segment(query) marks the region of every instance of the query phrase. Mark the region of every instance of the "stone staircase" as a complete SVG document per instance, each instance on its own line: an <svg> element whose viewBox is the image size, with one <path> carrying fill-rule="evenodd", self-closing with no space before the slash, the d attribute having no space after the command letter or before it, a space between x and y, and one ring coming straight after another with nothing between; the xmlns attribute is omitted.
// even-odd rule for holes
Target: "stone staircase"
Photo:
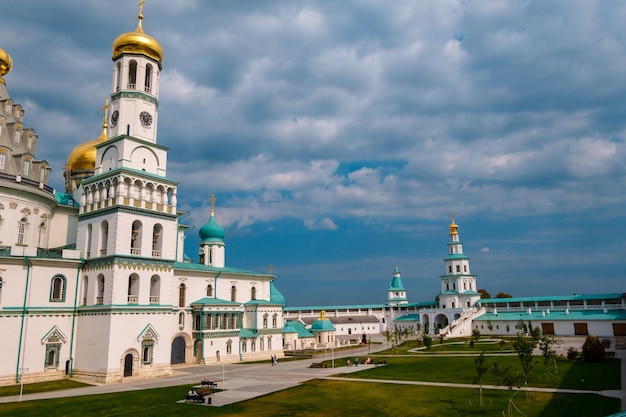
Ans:
<svg viewBox="0 0 626 417"><path fill-rule="evenodd" d="M487 311L483 305L481 308L474 307L468 310L465 310L458 319L454 320L438 333L447 338L458 337L470 337L472 330L471 325L474 318L483 314Z"/></svg>

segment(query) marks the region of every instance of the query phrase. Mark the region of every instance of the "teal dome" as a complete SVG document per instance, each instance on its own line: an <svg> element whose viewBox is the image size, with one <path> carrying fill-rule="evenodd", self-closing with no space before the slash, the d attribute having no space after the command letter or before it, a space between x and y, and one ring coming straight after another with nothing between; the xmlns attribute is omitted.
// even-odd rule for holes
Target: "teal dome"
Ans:
<svg viewBox="0 0 626 417"><path fill-rule="evenodd" d="M199 235L202 242L223 242L224 237L225 233L224 229L218 224L213 215L212 215L207 223L202 226L199 231Z"/></svg>
<svg viewBox="0 0 626 417"><path fill-rule="evenodd" d="M273 281L271 281L270 284L270 303L284 306L286 305L286 301L284 297L280 291L276 289L276 288Z"/></svg>
<svg viewBox="0 0 626 417"><path fill-rule="evenodd" d="M322 309L320 316L321 317L314 322L313 323L311 329L312 332L319 332L334 331L336 330L334 326L330 320L325 316L325 313Z"/></svg>

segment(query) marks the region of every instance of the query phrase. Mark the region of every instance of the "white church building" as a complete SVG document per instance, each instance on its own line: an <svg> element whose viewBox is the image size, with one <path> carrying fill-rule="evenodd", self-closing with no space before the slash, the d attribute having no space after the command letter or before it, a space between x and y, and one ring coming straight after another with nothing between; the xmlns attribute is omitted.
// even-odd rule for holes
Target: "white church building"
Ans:
<svg viewBox="0 0 626 417"><path fill-rule="evenodd" d="M436 301L410 302L399 269L395 267L383 304L324 306L289 306L274 284L276 275L237 268L226 264L225 230L216 222L214 196L210 218L199 230L200 242L196 262L184 256L184 237L190 227L181 221L185 214L177 209L177 181L167 176L168 148L157 143L160 78L163 52L159 42L144 32L141 4L136 30L116 37L112 47L112 85L106 104L101 136L76 146L66 161L64 193L48 186L50 168L47 162L36 158L37 133L23 122L25 110L10 98L5 77L13 68L9 54L0 48L0 330L1 338L0 385L55 379L71 376L104 383L169 375L177 365L253 361L283 356L285 350L326 348L350 340L361 342L370 335L407 327L448 337L470 335L473 329L496 335L514 334L519 320L541 326L544 332L565 335L595 333L601 336L626 336L626 294L609 294L481 300L454 218L449 226L449 240Z"/></svg>
<svg viewBox="0 0 626 417"><path fill-rule="evenodd" d="M112 45L112 88L107 101L101 137L77 146L69 156L65 170L66 192L57 192L48 186L49 165L35 156L38 135L24 124L24 109L11 100L4 77L13 68L9 54L0 48L0 333L4 335L0 343L3 359L0 363L0 384L49 379L72 375L101 382L119 381L125 378L169 375L176 364L234 362L282 357L283 297L273 285L274 275L227 267L223 230L214 218L214 201L210 219L200 230L199 262L192 262L183 255L184 234L189 227L181 222L182 212L177 210L177 182L167 176L167 148L157 143L159 91L163 52L159 43L143 31L141 5L136 31L120 35Z"/></svg>

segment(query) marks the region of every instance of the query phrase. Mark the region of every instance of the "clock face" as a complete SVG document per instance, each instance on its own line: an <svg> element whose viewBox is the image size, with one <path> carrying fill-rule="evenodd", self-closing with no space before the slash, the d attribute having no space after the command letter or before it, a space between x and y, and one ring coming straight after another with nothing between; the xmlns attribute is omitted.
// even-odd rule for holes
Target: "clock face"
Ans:
<svg viewBox="0 0 626 417"><path fill-rule="evenodd" d="M116 110L112 113L111 118L111 126L114 127L117 125L119 118L119 112L120 111Z"/></svg>
<svg viewBox="0 0 626 417"><path fill-rule="evenodd" d="M147 111L142 111L139 115L139 117L142 127L147 128L151 126L153 118L152 117Z"/></svg>

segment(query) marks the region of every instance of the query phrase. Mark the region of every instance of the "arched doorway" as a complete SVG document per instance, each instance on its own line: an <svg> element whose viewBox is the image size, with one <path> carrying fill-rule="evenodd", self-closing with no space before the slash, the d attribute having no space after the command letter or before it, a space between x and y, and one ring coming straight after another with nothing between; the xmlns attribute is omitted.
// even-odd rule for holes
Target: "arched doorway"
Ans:
<svg viewBox="0 0 626 417"><path fill-rule="evenodd" d="M174 339L172 343L171 356L171 364L178 364L186 362L185 351L186 353L186 346L185 339L181 336L179 336Z"/></svg>
<svg viewBox="0 0 626 417"><path fill-rule="evenodd" d="M440 329L445 328L448 324L448 318L443 314L438 314L434 319L434 323L437 328Z"/></svg>
<svg viewBox="0 0 626 417"><path fill-rule="evenodd" d="M428 334L430 331L430 324L429 317L427 314L423 314L422 319L423 332L424 334Z"/></svg>
<svg viewBox="0 0 626 417"><path fill-rule="evenodd" d="M124 374L123 372L124 377L128 377L133 375L133 354L129 353L125 355L124 360Z"/></svg>

